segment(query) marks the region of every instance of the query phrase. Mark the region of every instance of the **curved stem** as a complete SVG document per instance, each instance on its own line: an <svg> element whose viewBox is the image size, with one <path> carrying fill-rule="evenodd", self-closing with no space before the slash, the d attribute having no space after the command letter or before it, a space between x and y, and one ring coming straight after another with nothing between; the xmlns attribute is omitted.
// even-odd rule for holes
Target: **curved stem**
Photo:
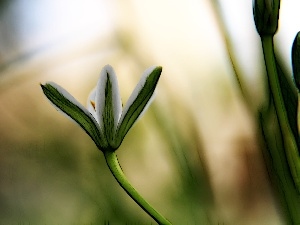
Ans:
<svg viewBox="0 0 300 225"><path fill-rule="evenodd" d="M116 153L114 152L109 151L105 151L104 154L107 164L110 170L117 181L120 185L125 191L141 208L159 224L164 225L171 225L171 223L152 207L135 189L130 183L125 176L125 175L122 170L118 161Z"/></svg>

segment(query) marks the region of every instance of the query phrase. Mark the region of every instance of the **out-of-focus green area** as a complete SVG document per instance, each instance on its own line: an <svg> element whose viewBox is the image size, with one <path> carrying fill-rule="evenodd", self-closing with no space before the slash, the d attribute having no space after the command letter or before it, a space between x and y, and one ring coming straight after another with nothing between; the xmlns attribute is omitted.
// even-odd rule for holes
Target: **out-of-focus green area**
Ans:
<svg viewBox="0 0 300 225"><path fill-rule="evenodd" d="M102 154L80 127L55 110L42 93L39 82L54 81L66 89L84 105L90 91L96 84L100 70L106 64L111 64L116 70L124 105L144 69L154 64L163 66L163 73L157 88L156 99L145 114L128 134L117 153L123 170L135 187L151 204L174 224L282 224L274 202L256 136L254 122L237 88L212 6L204 1L194 2L168 1L159 3L155 1L130 2L108 1L67 1L61 5L56 1L42 1L38 4L33 1L14 0L1 2L0 7L0 181L0 224L79 224L153 224L152 220L126 195L109 172ZM263 96L260 78L253 75L249 89L253 96L253 105L259 105ZM259 68L252 72L259 75ZM253 48L259 48L254 41Z"/></svg>

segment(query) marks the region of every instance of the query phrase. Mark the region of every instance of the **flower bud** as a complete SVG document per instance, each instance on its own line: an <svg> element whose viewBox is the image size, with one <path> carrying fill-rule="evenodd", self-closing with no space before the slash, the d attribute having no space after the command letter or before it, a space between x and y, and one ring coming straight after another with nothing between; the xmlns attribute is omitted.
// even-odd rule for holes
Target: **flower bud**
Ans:
<svg viewBox="0 0 300 225"><path fill-rule="evenodd" d="M298 32L294 40L292 47L292 64L293 70L294 80L299 91L300 89L300 32Z"/></svg>
<svg viewBox="0 0 300 225"><path fill-rule="evenodd" d="M280 4L280 0L254 0L253 3L253 9L254 19L256 27L257 30L260 35L273 35L276 33L278 26L279 12Z"/></svg>

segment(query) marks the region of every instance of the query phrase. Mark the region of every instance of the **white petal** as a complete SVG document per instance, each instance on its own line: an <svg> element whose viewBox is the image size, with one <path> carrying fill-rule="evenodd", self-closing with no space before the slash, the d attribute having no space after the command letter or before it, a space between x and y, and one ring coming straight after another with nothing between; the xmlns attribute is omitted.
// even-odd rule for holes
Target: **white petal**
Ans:
<svg viewBox="0 0 300 225"><path fill-rule="evenodd" d="M88 97L87 104L87 108L89 112L90 112L97 121L99 125L98 117L97 119L95 108L95 104L96 100L95 102L96 94L96 88L94 88L90 93Z"/></svg>
<svg viewBox="0 0 300 225"><path fill-rule="evenodd" d="M136 86L128 100L123 110L122 115L120 119L120 123L122 121L127 112L129 108L133 103L137 97L141 90L143 88L148 77L153 71L158 66L152 66L145 70L141 77L139 82ZM141 114L143 114L148 107L150 105L154 98L154 96L153 95L149 101ZM141 116L140 114L139 118Z"/></svg>
<svg viewBox="0 0 300 225"><path fill-rule="evenodd" d="M44 84L48 84L52 86L66 98L71 102L79 107L82 111L88 115L92 114L79 102L68 92L63 88L59 85L53 82L47 82ZM53 106L60 112L62 112L65 116L69 117L59 108L50 101ZM95 119L94 117L93 119Z"/></svg>
<svg viewBox="0 0 300 225"><path fill-rule="evenodd" d="M118 126L117 131L114 142L115 147L118 147L121 143L126 134L140 116L146 109L149 105L151 101L158 81L160 77L163 68L154 66L147 69L143 74L140 80L129 99L122 113Z"/></svg>
<svg viewBox="0 0 300 225"><path fill-rule="evenodd" d="M122 112L122 108L121 97L120 98L118 83L117 78L113 69L110 65L106 65L102 70L100 74L100 77L97 84L96 91L96 97L95 99L96 113L97 120L102 128L104 123L103 118L103 113L105 101L105 88L107 84L107 80L108 76L111 82L112 88L112 102L113 106L114 122L114 128L116 129L118 122Z"/></svg>
<svg viewBox="0 0 300 225"><path fill-rule="evenodd" d="M91 137L101 151L102 150L107 149L108 145L103 133L97 122L90 112L81 104L70 94L64 89L60 86L53 82L49 82L44 85L41 85L43 91L46 96L59 112L63 112L64 116L65 114L83 128L90 137Z"/></svg>

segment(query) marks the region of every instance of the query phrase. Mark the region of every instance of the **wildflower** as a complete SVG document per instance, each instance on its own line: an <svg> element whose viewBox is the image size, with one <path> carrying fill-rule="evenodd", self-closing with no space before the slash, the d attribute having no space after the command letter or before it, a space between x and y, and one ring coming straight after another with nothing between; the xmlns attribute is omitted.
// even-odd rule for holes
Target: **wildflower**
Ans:
<svg viewBox="0 0 300 225"><path fill-rule="evenodd" d="M86 108L81 104L70 94L60 86L52 82L48 82L43 85L41 84L42 89L47 98L53 103L58 110L63 112L81 126L92 139L101 151L115 151L121 144L126 134L146 108L150 102L161 74L163 68L154 66L145 70L139 82L135 88L123 110L118 85L117 78L113 69L110 65L106 65L102 70L96 87L90 94L88 102L88 108Z"/></svg>

